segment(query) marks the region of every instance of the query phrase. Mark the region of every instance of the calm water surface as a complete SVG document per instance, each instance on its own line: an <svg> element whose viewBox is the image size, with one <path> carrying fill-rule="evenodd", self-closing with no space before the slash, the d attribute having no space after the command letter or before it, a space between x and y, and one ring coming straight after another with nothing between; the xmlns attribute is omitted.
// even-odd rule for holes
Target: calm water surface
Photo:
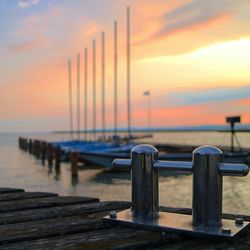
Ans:
<svg viewBox="0 0 250 250"><path fill-rule="evenodd" d="M10 187L23 188L27 191L43 191L59 193L61 195L73 195L98 197L102 200L131 200L131 186L129 173L119 173L95 167L89 167L79 171L78 179L71 179L70 165L65 163L61 164L61 172L57 173L47 167L49 166L42 166L40 162L33 157L18 148L17 141L19 134L0 134L0 187ZM223 208L224 212L239 213L250 214L250 175L246 177L224 177L223 190L224 188L223 203ZM177 177L160 177L160 205L179 207L191 207L192 197L192 181L191 176L181 176ZM146 141L155 142L196 145L208 144L215 145L229 145L230 139L229 134L225 133L209 132L172 132L170 133L155 133L152 139L144 139L142 142ZM67 135L49 134L30 134L25 136L55 140L67 139ZM250 133L239 133L238 137L242 147L250 148Z"/></svg>

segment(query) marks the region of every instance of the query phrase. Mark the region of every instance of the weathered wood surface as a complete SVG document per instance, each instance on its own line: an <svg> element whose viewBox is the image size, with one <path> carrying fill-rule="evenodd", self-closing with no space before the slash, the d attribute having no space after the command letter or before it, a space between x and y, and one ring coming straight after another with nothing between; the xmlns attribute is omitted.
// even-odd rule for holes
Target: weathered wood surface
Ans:
<svg viewBox="0 0 250 250"><path fill-rule="evenodd" d="M27 242L28 241L17 244L9 244L7 249L18 249L22 250L27 249L34 249L38 250L47 249L86 249L90 250L95 249L135 249L140 247L140 249L152 249L149 247L155 247L168 244L171 242L175 242L179 239L178 236L170 235L168 238L159 233L152 232L141 230L137 230L128 228L116 227L110 228L110 225L108 228L99 230L91 231L83 233L73 234L65 236L41 239ZM0 247L0 249L5 249L3 245L3 248Z"/></svg>
<svg viewBox="0 0 250 250"><path fill-rule="evenodd" d="M128 208L130 207L130 202L94 202L92 203L85 203L66 205L43 208L26 210L25 210L0 213L0 225L3 224L19 223L20 222L33 221L61 217L77 215L82 214L87 214L85 215L94 214L100 212L116 210Z"/></svg>
<svg viewBox="0 0 250 250"><path fill-rule="evenodd" d="M115 225L111 225L102 221L102 217L106 215L111 211L118 211L130 207L130 202L99 202L97 198L79 197L60 197L53 193L29 192L25 192L20 189L15 190L0 188L0 249L6 249L10 250L23 249L84 249L90 250L95 249L154 249L158 250L169 249L207 249L211 250L220 249L250 249L250 229L248 229L241 235L230 241L213 240L189 238L167 233L153 232L124 227ZM190 214L191 210L187 208L171 208L161 207L161 211L174 212ZM227 214L222 217L233 219L240 215L233 215ZM246 220L250 220L250 216L241 216Z"/></svg>
<svg viewBox="0 0 250 250"><path fill-rule="evenodd" d="M0 209L0 213L3 212L15 211L20 210L33 209L50 207L63 205L72 204L82 203L91 202L95 202L99 200L95 198L81 197L61 197L51 196L53 197L48 197L33 199L16 200L12 201L4 201L0 203L1 204Z"/></svg>
<svg viewBox="0 0 250 250"><path fill-rule="evenodd" d="M13 192L11 193L5 193L0 195L0 202L5 201L11 201L23 199L41 198L46 197L58 196L58 195L53 193L33 192L19 192L15 193Z"/></svg>
<svg viewBox="0 0 250 250"><path fill-rule="evenodd" d="M0 194L7 193L11 193L24 192L24 189L9 188L3 188L5 187L1 188L0 189Z"/></svg>

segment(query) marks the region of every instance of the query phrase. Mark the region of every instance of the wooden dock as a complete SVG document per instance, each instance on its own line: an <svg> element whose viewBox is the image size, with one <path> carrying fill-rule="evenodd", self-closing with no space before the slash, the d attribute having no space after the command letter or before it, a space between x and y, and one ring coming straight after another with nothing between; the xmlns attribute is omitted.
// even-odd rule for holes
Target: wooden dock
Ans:
<svg viewBox="0 0 250 250"><path fill-rule="evenodd" d="M248 229L241 235L230 241L188 238L173 234L147 231L123 227L118 225L111 225L103 222L102 217L107 215L112 211L118 211L130 207L130 203L118 201L106 202L100 202L98 198L80 197L63 197L53 193L37 192L26 192L22 189L6 188L0 188L0 249L6 249L10 250L19 249L44 249L85 249L89 250L96 249L157 249L157 250L170 249L250 249L250 229ZM191 209L161 208L164 211L191 214ZM226 214L224 218L234 218L237 216ZM250 220L250 216L241 216L246 220Z"/></svg>

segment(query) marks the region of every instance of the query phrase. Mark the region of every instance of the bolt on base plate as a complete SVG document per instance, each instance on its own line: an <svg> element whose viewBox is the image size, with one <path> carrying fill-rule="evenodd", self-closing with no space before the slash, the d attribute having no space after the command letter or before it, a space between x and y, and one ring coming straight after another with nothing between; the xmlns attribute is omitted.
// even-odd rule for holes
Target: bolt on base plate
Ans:
<svg viewBox="0 0 250 250"><path fill-rule="evenodd" d="M122 225L147 230L158 231L165 232L163 231L169 232L197 237L204 237L227 238L232 238L245 228L250 223L245 221L239 225L234 220L230 220L222 219L222 227L208 227L192 226L192 216L190 215L177 214L175 213L159 212L159 218L152 220L140 220L132 218L130 209L128 209L123 211L116 214L116 218L110 218L110 216L103 217L103 220L108 222Z"/></svg>

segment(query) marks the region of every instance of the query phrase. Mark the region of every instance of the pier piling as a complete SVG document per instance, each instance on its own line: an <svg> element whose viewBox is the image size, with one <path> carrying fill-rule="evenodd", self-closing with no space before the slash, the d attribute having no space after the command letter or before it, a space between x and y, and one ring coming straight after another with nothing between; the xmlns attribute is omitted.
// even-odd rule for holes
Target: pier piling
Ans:
<svg viewBox="0 0 250 250"><path fill-rule="evenodd" d="M41 157L42 165L45 165L46 154L46 150L47 144L45 141L42 141L41 144Z"/></svg>
<svg viewBox="0 0 250 250"><path fill-rule="evenodd" d="M41 157L41 141L40 140L36 140L35 143L35 157L38 159L42 158Z"/></svg>
<svg viewBox="0 0 250 250"><path fill-rule="evenodd" d="M25 151L29 150L28 149L28 142L26 138L19 137L18 144L19 142L19 148Z"/></svg>
<svg viewBox="0 0 250 250"><path fill-rule="evenodd" d="M72 151L70 156L71 164L71 172L72 176L78 176L78 167L79 153L77 151L73 151L73 153Z"/></svg>
<svg viewBox="0 0 250 250"><path fill-rule="evenodd" d="M28 151L30 155L32 152L32 139L29 139L28 142Z"/></svg>
<svg viewBox="0 0 250 250"><path fill-rule="evenodd" d="M56 169L60 169L61 157L61 151L59 146L58 146L54 149L55 161L55 167Z"/></svg>
<svg viewBox="0 0 250 250"><path fill-rule="evenodd" d="M48 143L47 146L47 154L48 166L52 166L53 164L53 148L51 143Z"/></svg>

